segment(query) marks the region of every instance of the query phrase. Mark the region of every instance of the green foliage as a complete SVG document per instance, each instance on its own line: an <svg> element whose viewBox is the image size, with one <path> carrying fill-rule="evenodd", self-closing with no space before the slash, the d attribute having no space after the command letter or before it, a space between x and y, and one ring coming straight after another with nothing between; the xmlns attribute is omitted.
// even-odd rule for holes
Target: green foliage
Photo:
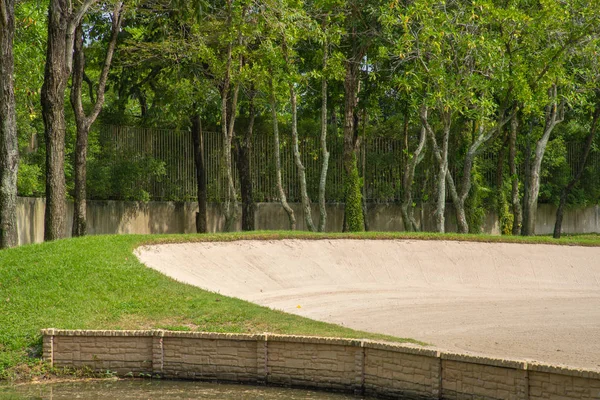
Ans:
<svg viewBox="0 0 600 400"><path fill-rule="evenodd" d="M352 158L350 173L345 175L345 180L344 184L345 188L345 215L347 228L349 232L360 232L364 231L364 218L362 206L362 194L361 190L362 184L358 171L356 158L353 154L353 160Z"/></svg>
<svg viewBox="0 0 600 400"><path fill-rule="evenodd" d="M18 181L17 183L19 196L32 197L37 197L44 193L45 188L44 187L42 169L37 165L26 164L21 162L19 165L18 174Z"/></svg>
<svg viewBox="0 0 600 400"><path fill-rule="evenodd" d="M497 194L497 200L498 204L497 207L500 227L500 231L502 235L511 235L513 227L514 221L514 215L512 212L508 198L510 194L511 188L509 184L510 182L506 181L502 188L501 188Z"/></svg>
<svg viewBox="0 0 600 400"><path fill-rule="evenodd" d="M544 157L543 162L544 168L541 174L540 194L539 201L558 205L562 190L568 183L570 179L571 173L566 157L566 144L561 136L549 142Z"/></svg>
<svg viewBox="0 0 600 400"><path fill-rule="evenodd" d="M90 161L88 165L88 191L91 198L104 200L113 199L136 201L150 201L150 193L145 189L150 187L153 181L159 181L166 175L165 162L149 156L143 156L133 153L124 153L120 152L117 157L111 158L104 157Z"/></svg>
<svg viewBox="0 0 600 400"><path fill-rule="evenodd" d="M489 197L492 193L490 190L482 185L483 177L481 174L477 165L475 165L472 171L472 186L466 201L465 202L465 210L467 222L469 226L469 233L473 233L478 234L482 232L483 225L485 221L486 211L485 205L489 203Z"/></svg>

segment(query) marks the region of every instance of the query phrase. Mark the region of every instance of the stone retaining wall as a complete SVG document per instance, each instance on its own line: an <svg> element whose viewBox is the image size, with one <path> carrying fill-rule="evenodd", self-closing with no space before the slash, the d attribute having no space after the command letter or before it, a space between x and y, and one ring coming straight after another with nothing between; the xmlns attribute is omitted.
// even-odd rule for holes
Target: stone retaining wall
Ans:
<svg viewBox="0 0 600 400"><path fill-rule="evenodd" d="M196 233L195 217L197 210L197 203L189 202L149 202L101 201L87 200L87 224L88 234L157 234ZM17 215L18 239L20 245L43 242L45 202L44 198L28 198L18 197L17 202ZM366 217L370 231L405 231L401 216L400 204L368 204ZM563 222L563 233L600 233L600 206L596 205L590 207L566 210ZM290 229L287 215L279 203L256 203L255 223L257 230L273 230ZM536 234L552 234L554 226L556 206L541 203L537 208L536 227ZM327 224L324 231L330 232L341 231L343 223L344 204L327 204ZM207 224L209 233L223 231L225 221L222 211L217 204L208 204ZM432 207L426 207L421 214L418 209L415 216L419 223L423 219L422 231L433 231L435 226ZM497 215L491 212L486 215L482 229L484 233L497 235L501 233ZM457 230L456 220L452 204L446 206L445 224L445 232L452 232ZM306 230L302 205L298 203L289 203L296 214L298 230ZM69 237L71 233L73 203L67 202L67 219L65 236ZM313 204L313 215L319 215L317 204ZM241 221L237 221L234 230L241 230Z"/></svg>
<svg viewBox="0 0 600 400"><path fill-rule="evenodd" d="M487 400L568 399L600 399L600 372L572 369L555 366L447 353L399 344L386 344L363 340L306 337L264 334L260 335L227 334L161 331L72 331L47 329L43 331L43 357L57 367L89 367L95 370L111 370L122 376L157 375L165 378L211 380L282 385L351 392L388 398L419 399L483 399Z"/></svg>

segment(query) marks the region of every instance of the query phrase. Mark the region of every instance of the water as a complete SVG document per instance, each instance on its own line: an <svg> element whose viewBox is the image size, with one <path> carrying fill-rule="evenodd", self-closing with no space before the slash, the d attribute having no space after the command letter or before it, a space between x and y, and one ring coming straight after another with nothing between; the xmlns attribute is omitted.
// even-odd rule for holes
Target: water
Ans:
<svg viewBox="0 0 600 400"><path fill-rule="evenodd" d="M365 398L344 394L330 393L305 390L270 387L179 381L116 380L106 381L76 382L45 384L31 384L8 387L0 387L0 400L65 400L69 399L104 400L177 400L200 399L245 400L259 399L264 400L282 399L299 400L309 399L314 400L357 400Z"/></svg>

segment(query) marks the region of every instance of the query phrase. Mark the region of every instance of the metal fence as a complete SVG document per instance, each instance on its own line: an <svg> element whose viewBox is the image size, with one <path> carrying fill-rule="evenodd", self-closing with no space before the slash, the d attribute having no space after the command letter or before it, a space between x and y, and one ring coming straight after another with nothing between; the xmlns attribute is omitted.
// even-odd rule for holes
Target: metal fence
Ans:
<svg viewBox="0 0 600 400"><path fill-rule="evenodd" d="M114 126L102 126L100 132L99 143L104 154L111 154L113 161L125 159L134 162L150 159L160 162L164 168L164 174L157 178L132 180L129 185L143 188L152 200L192 200L196 198L196 185L191 132L163 129ZM406 154L401 140L386 138L368 138L361 143L358 156L359 168L364 184L364 195L368 202L397 202L402 196L402 177ZM255 135L252 143L251 168L255 201L269 202L278 200L276 185L274 158L274 145L272 137ZM226 195L226 175L223 169L223 137L219 132L203 132L209 201L222 201ZM343 138L335 135L328 135L328 148L330 156L325 199L330 202L343 201L343 168L342 164ZM322 158L318 138L302 139L299 145L303 163L306 169L308 195L313 201L317 200ZM300 201L300 189L290 138L284 136L281 140L281 159L283 184L289 201ZM427 151L415 174L414 201L425 201L433 193L437 168L431 154ZM480 155L477 165L486 187L495 187L498 152L488 151ZM580 167L581 143L568 143L566 158L569 171L559 173L571 175ZM586 168L598 172L595 176L600 187L600 153L593 152ZM542 184L557 178L546 173L542 178ZM240 187L234 155L235 182ZM453 173L461 174L459 166Z"/></svg>

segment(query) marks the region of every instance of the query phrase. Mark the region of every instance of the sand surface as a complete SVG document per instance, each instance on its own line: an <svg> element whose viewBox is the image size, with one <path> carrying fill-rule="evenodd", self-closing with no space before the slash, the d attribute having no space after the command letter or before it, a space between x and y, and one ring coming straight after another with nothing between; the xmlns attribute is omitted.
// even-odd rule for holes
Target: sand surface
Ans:
<svg viewBox="0 0 600 400"><path fill-rule="evenodd" d="M241 241L225 243L198 243L161 245L138 248L135 253L143 263L175 279L212 291L315 319L339 324L356 329L418 339L445 350L554 363L600 370L600 248L565 246L406 240L285 240L281 241Z"/></svg>

